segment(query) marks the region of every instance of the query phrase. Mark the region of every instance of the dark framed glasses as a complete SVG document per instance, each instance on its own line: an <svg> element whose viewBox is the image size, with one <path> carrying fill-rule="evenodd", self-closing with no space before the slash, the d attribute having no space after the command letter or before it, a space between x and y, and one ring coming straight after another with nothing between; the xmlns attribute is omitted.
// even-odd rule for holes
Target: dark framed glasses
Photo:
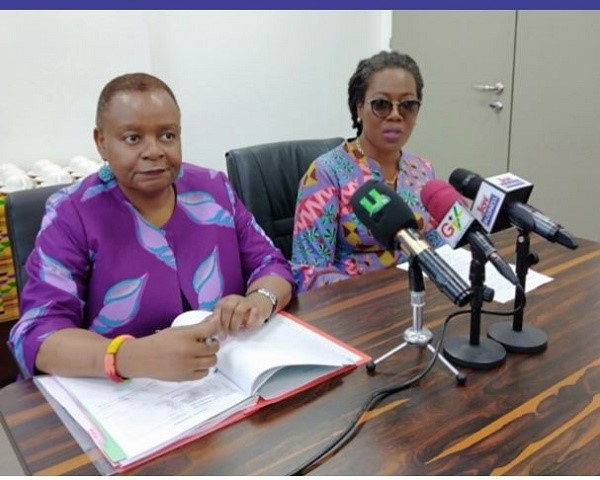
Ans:
<svg viewBox="0 0 600 480"><path fill-rule="evenodd" d="M399 114L404 118L412 119L412 118L416 117L419 111L421 104L420 100L413 99L403 100L399 102L392 102L383 98L378 98L366 102L370 104L373 114L379 118L384 119L388 117L392 112L394 105L397 105Z"/></svg>

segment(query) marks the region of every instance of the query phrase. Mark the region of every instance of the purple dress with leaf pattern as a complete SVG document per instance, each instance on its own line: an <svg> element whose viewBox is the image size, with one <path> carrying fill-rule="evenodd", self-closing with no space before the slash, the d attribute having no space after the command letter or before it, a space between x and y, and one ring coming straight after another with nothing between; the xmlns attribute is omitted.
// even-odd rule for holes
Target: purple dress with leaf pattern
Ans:
<svg viewBox="0 0 600 480"><path fill-rule="evenodd" d="M89 329L110 338L126 333L141 337L169 326L174 318L184 310L184 302L194 309L212 310L218 300L228 294L243 294L250 282L267 275L278 275L293 284L290 267L280 251L276 249L234 192L226 176L221 172L184 163L176 184L177 201L172 216L162 228L157 228L146 221L126 198L114 180L104 183L94 174L53 194L48 200L40 231L26 267L29 278L20 298L21 318L10 332L9 343L24 374L33 374L36 355L43 340L58 329L77 327Z"/></svg>

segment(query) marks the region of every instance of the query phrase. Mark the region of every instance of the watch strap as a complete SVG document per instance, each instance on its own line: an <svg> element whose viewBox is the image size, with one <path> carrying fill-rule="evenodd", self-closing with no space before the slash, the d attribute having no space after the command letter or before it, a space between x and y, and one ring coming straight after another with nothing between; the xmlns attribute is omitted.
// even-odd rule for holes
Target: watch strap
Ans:
<svg viewBox="0 0 600 480"><path fill-rule="evenodd" d="M256 293L264 296L269 299L272 305L272 309L271 312L265 321L266 321L275 313L278 303L278 299L276 295L271 291L266 288L261 287L248 292L246 296Z"/></svg>

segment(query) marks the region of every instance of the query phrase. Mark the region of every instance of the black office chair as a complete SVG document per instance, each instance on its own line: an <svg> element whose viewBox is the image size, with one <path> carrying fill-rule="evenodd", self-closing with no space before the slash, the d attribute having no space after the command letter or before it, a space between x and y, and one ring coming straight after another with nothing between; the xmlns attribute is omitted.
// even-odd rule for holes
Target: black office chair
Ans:
<svg viewBox="0 0 600 480"><path fill-rule="evenodd" d="M12 252L12 256L15 269L15 276L17 292L19 298L27 278L25 263L34 246L36 237L41 225L41 221L45 212L46 201L50 195L66 185L62 184L26 190L17 191L7 194L5 202L5 212L8 234Z"/></svg>
<svg viewBox="0 0 600 480"><path fill-rule="evenodd" d="M36 237L41 225L41 221L45 212L46 201L51 194L66 185L62 184L8 193L5 200L5 214L7 231L11 248L14 267L16 288L19 301L23 287L27 279L25 268L26 261L34 246ZM16 378L19 371L24 379L28 377L26 372L20 371L18 363L14 359L14 354L7 341L5 350L0 350L0 358L3 363L3 369L9 373L0 383L5 384L12 382ZM8 328L2 330L2 337L8 337ZM6 322L1 325L12 326L13 322Z"/></svg>
<svg viewBox="0 0 600 480"><path fill-rule="evenodd" d="M276 246L281 250L287 259L291 259L294 217L299 181L314 159L342 143L344 139L340 137L324 139L287 141L253 146L230 150L226 154L226 163L228 176L238 195Z"/></svg>

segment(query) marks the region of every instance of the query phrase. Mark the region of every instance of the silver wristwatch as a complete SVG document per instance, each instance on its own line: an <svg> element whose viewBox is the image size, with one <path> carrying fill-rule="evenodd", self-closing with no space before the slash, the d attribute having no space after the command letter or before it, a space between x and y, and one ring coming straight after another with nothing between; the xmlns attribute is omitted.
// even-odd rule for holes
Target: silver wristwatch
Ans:
<svg viewBox="0 0 600 480"><path fill-rule="evenodd" d="M262 295L269 299L272 304L272 308L271 312L265 321L266 321L275 313L278 302L278 298L274 293L267 289L263 287L256 289L251 291L247 293L247 296L254 293L257 293Z"/></svg>

